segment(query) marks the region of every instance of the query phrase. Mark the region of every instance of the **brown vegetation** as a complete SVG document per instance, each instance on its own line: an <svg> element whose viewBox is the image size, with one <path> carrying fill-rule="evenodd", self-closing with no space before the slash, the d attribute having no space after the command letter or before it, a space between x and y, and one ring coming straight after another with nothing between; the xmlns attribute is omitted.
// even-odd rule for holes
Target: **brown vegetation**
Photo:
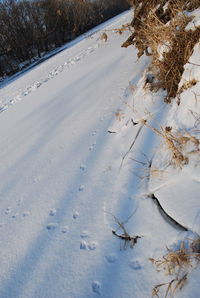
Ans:
<svg viewBox="0 0 200 298"><path fill-rule="evenodd" d="M200 242L199 238L194 239L189 247L186 247L185 243L181 242L180 248L176 250L168 249L167 254L160 259L156 260L152 258L149 259L156 267L158 271L163 270L167 273L166 274L174 277L169 282L160 284L155 286L152 291L152 297L159 297L159 291L162 286L167 286L164 297L167 297L169 293L173 295L177 290L181 290L186 283L188 279L189 274L192 268L193 268L200 262L199 243Z"/></svg>
<svg viewBox="0 0 200 298"><path fill-rule="evenodd" d="M133 0L131 1L134 8L134 17L131 24L134 29L134 32L122 46L127 47L134 44L138 50L138 57L140 57L144 54L153 56L152 57L151 71L156 75L156 80L152 84L152 89L164 88L167 92L167 96L165 100L169 103L173 97L175 97L178 91L178 86L184 70L184 66L187 62L193 51L194 46L200 40L200 27L195 28L195 30L185 30L186 26L192 20L183 12L186 10L191 11L199 7L199 1L195 0L191 1L179 0L153 0L149 1L139 0Z"/></svg>

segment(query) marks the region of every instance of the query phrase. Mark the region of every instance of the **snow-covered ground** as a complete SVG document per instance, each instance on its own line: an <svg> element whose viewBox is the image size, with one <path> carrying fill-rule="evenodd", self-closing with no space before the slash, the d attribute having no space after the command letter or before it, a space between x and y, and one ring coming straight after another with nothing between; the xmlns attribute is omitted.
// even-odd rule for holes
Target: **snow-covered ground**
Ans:
<svg viewBox="0 0 200 298"><path fill-rule="evenodd" d="M136 298L151 297L151 291L155 285L170 281L169 277L157 271L148 258L159 258L166 254L166 246L173 249L184 239L193 238L200 230L200 206L199 202L200 182L198 144L191 143L183 149L189 161L182 169L176 168L170 164L172 157L162 138L149 127L160 129L161 125L171 126L175 129L189 130L197 139L200 124L199 83L182 93L179 107L175 100L171 105L163 103L164 92L152 93L147 87L143 89L150 57L143 57L138 61L135 48L122 49L121 44L130 33L119 35L113 30L130 20L132 13L127 11L107 24L106 31L108 38L107 42L101 39L101 35L105 30L105 25L83 39L4 86L0 91L1 112L0 117L0 156L1 160L0 175L0 210L1 214L0 231L1 264L0 277L0 298L91 298L100 296L104 298ZM191 298L199 296L199 268L192 270L187 284L182 291L176 293L177 297ZM199 60L199 44L190 60L194 64L187 64L180 87L189 78L199 80L199 72L195 66ZM130 236L141 236L132 249L128 241L120 240L112 231L120 235L124 232L116 221L123 223ZM153 192L165 211L188 231L185 231L164 216L150 196Z"/></svg>

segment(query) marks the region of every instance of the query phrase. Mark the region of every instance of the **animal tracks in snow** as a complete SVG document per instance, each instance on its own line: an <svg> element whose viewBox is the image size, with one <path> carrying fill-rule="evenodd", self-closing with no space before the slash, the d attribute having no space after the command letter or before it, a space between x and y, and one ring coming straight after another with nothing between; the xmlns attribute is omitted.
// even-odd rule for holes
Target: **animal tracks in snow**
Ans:
<svg viewBox="0 0 200 298"><path fill-rule="evenodd" d="M80 243L80 249L83 250L89 250L91 251L96 250L97 246L98 246L98 242L96 241L91 241L81 240Z"/></svg>
<svg viewBox="0 0 200 298"><path fill-rule="evenodd" d="M14 95L13 93L11 98L7 98L7 96L5 96L0 104L0 112L2 112L6 110L11 106L15 104L20 101L29 94L36 90L44 84L55 77L61 73L66 69L75 64L93 52L98 48L99 48L100 44L99 42L95 42L95 44L82 51L76 55L72 58L67 59L64 63L51 70L47 75L34 82L23 90L19 90Z"/></svg>
<svg viewBox="0 0 200 298"><path fill-rule="evenodd" d="M95 280L92 282L92 288L93 292L100 295L101 293L101 283L99 281Z"/></svg>
<svg viewBox="0 0 200 298"><path fill-rule="evenodd" d="M117 260L117 255L114 253L110 253L110 254L106 256L106 259L108 263L115 263Z"/></svg>
<svg viewBox="0 0 200 298"><path fill-rule="evenodd" d="M56 229L58 226L58 224L56 223L49 223L48 225L47 223L46 229L51 231Z"/></svg>
<svg viewBox="0 0 200 298"><path fill-rule="evenodd" d="M82 164L80 167L81 170L84 171L88 168L87 167L85 164Z"/></svg>
<svg viewBox="0 0 200 298"><path fill-rule="evenodd" d="M52 216L54 216L56 214L56 210L57 209L54 208L50 209L49 215Z"/></svg>
<svg viewBox="0 0 200 298"><path fill-rule="evenodd" d="M134 259L130 261L129 266L130 268L134 270L138 270L142 269L142 266L139 260L135 259Z"/></svg>
<svg viewBox="0 0 200 298"><path fill-rule="evenodd" d="M79 190L80 192L84 191L85 187L84 185L80 185L79 188Z"/></svg>
<svg viewBox="0 0 200 298"><path fill-rule="evenodd" d="M82 238L80 242L80 249L83 250L96 250L97 246L98 246L98 242L93 240L90 240L90 235L88 231L83 231L80 236Z"/></svg>
<svg viewBox="0 0 200 298"><path fill-rule="evenodd" d="M77 212L74 212L73 217L73 219L77 219L79 216L79 212L75 211Z"/></svg>

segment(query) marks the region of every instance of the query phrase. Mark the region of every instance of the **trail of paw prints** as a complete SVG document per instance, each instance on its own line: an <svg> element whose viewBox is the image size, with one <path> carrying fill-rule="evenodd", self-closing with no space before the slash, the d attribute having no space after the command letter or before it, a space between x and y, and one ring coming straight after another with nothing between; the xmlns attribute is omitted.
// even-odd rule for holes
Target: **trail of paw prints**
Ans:
<svg viewBox="0 0 200 298"><path fill-rule="evenodd" d="M30 216L31 212L27 210L25 210L22 214L16 213L18 212L13 212L11 207L7 207L4 212L4 214L14 219L20 216L26 217Z"/></svg>
<svg viewBox="0 0 200 298"><path fill-rule="evenodd" d="M58 223L56 222L50 222L46 225L46 229L49 231L59 230L61 233L65 234L69 231L69 227L68 225L64 225L60 227ZM56 208L51 208L49 211L49 216L52 217L56 216L57 212ZM75 212L72 217L74 219L76 219L79 215L79 213L77 212Z"/></svg>
<svg viewBox="0 0 200 298"><path fill-rule="evenodd" d="M91 251L96 250L97 246L98 246L98 242L94 240L90 240L90 235L88 231L83 231L80 236L81 238L80 245L80 249L83 250L89 250Z"/></svg>
<svg viewBox="0 0 200 298"><path fill-rule="evenodd" d="M22 91L20 90L18 94L14 95L11 96L13 97L9 99L5 98L6 103L2 103L2 106L0 106L0 112L2 112L6 110L11 106L15 104L23 98L32 92L36 90L44 84L58 75L63 72L64 68L70 68L68 67L75 64L86 56L95 51L99 46L98 42L97 44L95 44L91 47L89 47L78 54L74 57L69 59L62 64L57 67L49 72L46 77L41 78L39 81L36 81L32 84L28 86Z"/></svg>

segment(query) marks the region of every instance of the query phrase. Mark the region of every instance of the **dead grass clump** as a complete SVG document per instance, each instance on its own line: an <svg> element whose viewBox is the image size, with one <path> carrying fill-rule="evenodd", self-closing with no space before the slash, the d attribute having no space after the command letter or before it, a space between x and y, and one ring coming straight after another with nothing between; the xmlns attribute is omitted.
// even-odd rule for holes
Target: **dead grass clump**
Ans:
<svg viewBox="0 0 200 298"><path fill-rule="evenodd" d="M192 54L195 44L199 41L200 35L200 27L193 31L191 30L186 32L184 31L177 32L175 36L170 40L171 47L171 51L164 52L162 60L156 59L154 66L158 69L157 77L160 83L160 87L167 90L167 94L166 101L167 103L171 102L171 99L175 97L178 91L178 86L184 71L184 66Z"/></svg>
<svg viewBox="0 0 200 298"><path fill-rule="evenodd" d="M178 91L178 94L180 94L184 91L194 86L198 83L198 80L194 79L191 79L191 80L184 83Z"/></svg>
<svg viewBox="0 0 200 298"><path fill-rule="evenodd" d="M181 278L177 278L173 279L167 283L163 283L155 286L152 291L152 297L157 297L159 298L159 291L161 287L166 286L167 286L167 288L165 294L165 298L167 297L170 292L173 296L175 292L175 291L179 289L180 291L186 283L187 281L187 274L184 274Z"/></svg>
<svg viewBox="0 0 200 298"><path fill-rule="evenodd" d="M104 32L103 32L100 37L100 40L104 40L106 43L108 39L108 35Z"/></svg>
<svg viewBox="0 0 200 298"><path fill-rule="evenodd" d="M159 291L162 286L167 286L165 294L165 297L167 297L169 293L174 294L178 289L181 290L186 283L191 269L198 264L200 260L200 256L199 249L200 238L192 241L190 248L185 246L184 242L181 242L180 248L177 250L166 249L168 250L167 254L160 259L156 260L152 258L148 259L156 266L158 273L162 270L168 275L173 276L173 279L168 282L157 285L153 288L152 295L153 296L159 297ZM198 246L198 252L193 249L189 249L197 246Z"/></svg>
<svg viewBox="0 0 200 298"><path fill-rule="evenodd" d="M138 57L141 57L144 53L152 56L152 62L150 70L155 74L157 81L151 84L152 90L156 90L162 88L168 92L165 101L169 103L173 97L175 97L178 91L178 85L181 79L184 67L192 53L195 44L199 41L200 35L200 27L198 27L194 30L185 31L187 24L191 21L191 17L189 17L185 14L185 10L192 10L197 8L197 1L169 0L163 0L159 1L155 0L145 1L133 0L132 3L135 8L133 20L131 24L134 29L133 33L121 47L127 47L130 45L135 45L138 50Z"/></svg>
<svg viewBox="0 0 200 298"><path fill-rule="evenodd" d="M175 251L168 249L168 253L160 259L158 260L150 259L155 266L157 267L158 271L162 268L166 273L168 275L170 275L175 274L175 275L179 274L180 269L187 269L191 266L192 260L191 256L192 256L185 247L184 242L182 242L179 250Z"/></svg>
<svg viewBox="0 0 200 298"><path fill-rule="evenodd" d="M192 153L199 152L199 148L200 142L195 136L184 130L185 131L174 131L171 129L173 128L168 126L158 129L149 124L147 121L143 121L143 123L163 139L165 144L167 148L171 153L171 162L174 166L178 168L182 168L185 164L188 164L189 159L187 154Z"/></svg>

